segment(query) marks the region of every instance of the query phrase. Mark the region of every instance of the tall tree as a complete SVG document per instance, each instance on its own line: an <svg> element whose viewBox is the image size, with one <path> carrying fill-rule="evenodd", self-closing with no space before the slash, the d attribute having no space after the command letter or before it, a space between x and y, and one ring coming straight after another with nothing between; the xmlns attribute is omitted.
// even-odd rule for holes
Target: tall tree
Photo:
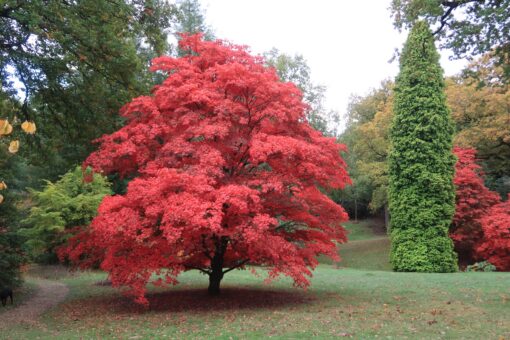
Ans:
<svg viewBox="0 0 510 340"><path fill-rule="evenodd" d="M410 27L418 20L426 20L435 29L434 33L443 42L443 46L452 50L455 56L459 58L478 56L490 52L494 52L498 59L499 64L503 67L506 80L507 82L510 76L510 0L392 0L391 8L394 19L395 26L399 28Z"/></svg>
<svg viewBox="0 0 510 340"><path fill-rule="evenodd" d="M89 141L119 126L121 122L114 114L126 102L134 96L146 93L153 84L153 78L145 70L150 58L163 53L167 50L165 29L170 25L173 7L161 0L91 0L77 1L42 0L26 1L10 0L3 3L0 9L0 69L3 90L13 98L21 96L23 103L16 114L20 120L33 119L38 123L39 133L32 146L43 150L31 161L48 170L50 177L55 177L77 162L81 162L92 149Z"/></svg>
<svg viewBox="0 0 510 340"><path fill-rule="evenodd" d="M395 271L444 272L454 272L457 268L457 261L452 242L448 235L454 212L455 196L453 181L455 158L452 153L452 143L454 128L452 119L446 104L444 88L443 72L439 64L439 56L434 45L434 39L427 23L419 20L413 27L404 46L400 61L400 72L396 79L394 94L394 116L391 129L391 147L389 157L389 198L391 217L391 262Z"/></svg>
<svg viewBox="0 0 510 340"><path fill-rule="evenodd" d="M102 136L100 149L85 161L98 171L117 172L124 176L135 174L124 195L107 196L100 205L98 215L92 222L90 231L77 236L64 253L86 266L98 260L108 273L114 286L127 285L139 303L148 303L144 296L145 286L153 273L161 274L162 278L155 283L175 283L181 271L197 269L209 276L209 293L220 293L220 283L225 273L249 264L268 266L269 280L283 273L292 278L296 286L307 286L311 270L318 264L317 257L320 253L338 260L336 242L345 242L345 231L339 224L348 218L343 209L324 194L329 188L341 188L350 181L340 154L343 147L312 128L305 120L305 107L300 90L293 84L280 82L273 68L265 67L260 58L253 57L241 47L222 42L201 41L199 36L187 36L180 41L181 50L192 52L181 58L162 57L154 60L152 70L167 72L168 78L153 91L153 96L139 97L124 107L122 114L128 121L124 127L110 135Z"/></svg>

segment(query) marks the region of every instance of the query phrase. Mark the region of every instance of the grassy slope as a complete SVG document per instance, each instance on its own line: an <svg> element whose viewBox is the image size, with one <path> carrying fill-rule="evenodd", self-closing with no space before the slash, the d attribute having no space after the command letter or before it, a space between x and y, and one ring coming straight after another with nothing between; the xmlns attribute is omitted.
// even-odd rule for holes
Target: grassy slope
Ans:
<svg viewBox="0 0 510 340"><path fill-rule="evenodd" d="M340 250L341 262L336 265L341 267L371 270L392 270L389 261L390 244L383 225L383 221L375 220L366 220L355 223L351 222L344 225L348 232L348 236L349 242L339 246ZM321 258L320 262L326 264L333 264L328 258Z"/></svg>
<svg viewBox="0 0 510 340"><path fill-rule="evenodd" d="M60 277L71 289L67 302L43 316L43 327L15 326L3 332L2 338L129 338L133 339L152 338L211 338L290 337L297 338L351 336L355 338L393 337L404 338L458 338L469 339L510 337L510 273L470 273L436 274L400 273L337 267L324 264L315 271L311 288L307 291L291 288L291 281L285 278L270 285L262 285L263 275L256 277L245 271L236 271L228 274L224 280L222 297L210 298L205 293L208 278L193 272L184 274L178 287L166 289L150 289L151 310L146 311L135 305L112 288L93 285L105 276L101 273L88 273L75 276L63 275L56 270L50 274L55 278ZM388 248L373 246L385 238L375 233L357 230L360 237L351 243L352 249L343 244L341 251L345 260L341 266L374 266L369 259L384 258L381 263L388 260L384 255ZM349 229L366 228L362 225L353 225Z"/></svg>

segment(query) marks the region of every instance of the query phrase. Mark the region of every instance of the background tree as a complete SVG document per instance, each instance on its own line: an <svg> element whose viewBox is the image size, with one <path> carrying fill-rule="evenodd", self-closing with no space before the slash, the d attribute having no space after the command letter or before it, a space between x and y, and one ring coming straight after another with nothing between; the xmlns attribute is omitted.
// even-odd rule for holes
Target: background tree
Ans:
<svg viewBox="0 0 510 340"><path fill-rule="evenodd" d="M9 153L6 145L2 143L0 146L0 287L15 287L21 283L20 268L22 264L26 261L22 248L23 239L17 234L18 224L18 212L16 208L20 201L21 185L29 181L29 172L26 165L20 158Z"/></svg>
<svg viewBox="0 0 510 340"><path fill-rule="evenodd" d="M342 206L348 213L350 220L357 223L360 218L364 218L369 216L369 205L373 189L370 182L369 178L361 173L359 171L355 166L349 166L349 154L344 154L345 159L348 166L349 174L352 180L351 184L340 190L333 190L330 194L331 199Z"/></svg>
<svg viewBox="0 0 510 340"><path fill-rule="evenodd" d="M508 197L506 201L493 206L481 220L484 238L481 244L477 249L479 256L484 259L488 260L491 264L495 265L498 270L503 271L510 271L510 197Z"/></svg>
<svg viewBox="0 0 510 340"><path fill-rule="evenodd" d="M21 247L21 241L18 235L4 227L0 227L0 287L9 287L13 288L18 286L21 282L20 269L25 260Z"/></svg>
<svg viewBox="0 0 510 340"><path fill-rule="evenodd" d="M307 277L318 263L316 258L320 253L338 260L336 242L345 242L345 231L339 224L347 219L346 213L320 190L343 187L349 180L340 152L344 147L310 127L304 120L305 108L300 90L294 84L281 82L273 69L264 66L261 59L250 56L242 47L220 42L201 41L198 35L180 40L181 49L191 51L185 58L160 57L154 60L152 69L167 72L169 76L161 85L155 88L151 97L139 97L125 107L121 114L129 121L119 131L101 138L101 147L85 162L106 173L117 172L124 176L136 173L136 178L129 183L126 194L106 197L99 207L99 214L92 222L90 231L77 236L63 253L86 266L93 260L82 256L96 252L102 269L108 272L114 286L127 285L139 303L148 303L144 296L145 286L155 272L163 277L155 283L175 283L179 273L185 270L197 269L209 276L209 292L217 295L224 274L248 263L267 266L270 280L282 273L292 278L296 286L308 286Z"/></svg>
<svg viewBox="0 0 510 340"><path fill-rule="evenodd" d="M452 143L454 128L450 113L446 105L442 70L439 64L439 55L435 49L433 36L426 22L420 21L412 29L404 46L400 61L400 72L396 79L394 94L394 116L390 135L391 143L389 158L389 198L391 217L391 262L395 271L446 272L454 272L457 268L457 261L453 248L453 244L448 234L454 212L455 193L453 183L455 159L452 153Z"/></svg>
<svg viewBox="0 0 510 340"><path fill-rule="evenodd" d="M486 55L470 64L458 75L446 79L446 92L448 105L451 109L456 128L454 144L464 148L477 148L478 160L483 169L486 186L505 197L510 191L509 163L510 159L510 149L507 142L510 123L507 112L510 106L508 86L501 82L501 68L495 64L492 56ZM375 215L384 205L387 189L387 156L389 149L389 135L390 123L393 116L392 103L392 81L384 81L380 87L362 96L352 96L348 108L346 130L339 136L339 140L348 146L349 154L346 158L350 169L358 168L358 173L370 180L372 189L368 207L361 207L361 212L367 208ZM345 207L349 209L353 202L342 200ZM356 182L356 174L352 173L353 181ZM480 82L484 82L484 86L480 86Z"/></svg>
<svg viewBox="0 0 510 340"><path fill-rule="evenodd" d="M177 40L181 39L180 33L194 34L201 33L204 39L210 41L215 39L215 35L213 30L210 26L206 24L205 13L198 0L177 0L177 9L176 22L174 32L175 30Z"/></svg>
<svg viewBox="0 0 510 340"><path fill-rule="evenodd" d="M339 116L337 112L333 111L328 111L324 106L326 88L321 85L314 84L311 79L311 70L303 56L299 55L292 56L280 52L278 49L274 48L268 52L264 53L264 57L268 66L274 67L281 80L285 82L293 82L303 93L304 101L309 105L306 115L309 123L315 128L320 131L325 135L333 136L337 134L336 127L339 121Z"/></svg>
<svg viewBox="0 0 510 340"><path fill-rule="evenodd" d="M17 120L15 113L21 107L20 103L14 100L0 87L0 139L0 287L16 287L21 283L20 270L21 265L26 261L22 248L22 239L17 233L19 226L19 215L17 209L23 198L23 189L25 184L33 183L31 170L18 154L21 143L21 153L28 152L24 147L32 138L36 128L34 123L26 121L22 123Z"/></svg>
<svg viewBox="0 0 510 340"><path fill-rule="evenodd" d="M77 227L87 227L92 219L96 215L98 206L104 196L111 194L110 186L107 180L99 174L93 174L93 181L84 182L83 171L79 166L67 173L54 183L47 181L44 189L40 191L31 190L31 196L34 203L26 219L22 221L25 228L20 229L20 234L27 239L25 246L33 259L39 262L51 263L57 261L55 249L63 244L71 234L71 231Z"/></svg>
<svg viewBox="0 0 510 340"><path fill-rule="evenodd" d="M357 165L361 173L365 174L368 178L373 188L369 206L370 210L374 213L382 209L384 212L386 229L389 229L389 216L387 192L388 182L388 172L387 159L389 147L389 128L392 117L392 112L393 96L392 92L393 84L390 82L383 82L382 87L379 91L378 96L379 105L373 119L361 124L358 128L358 134L363 138L358 138L354 144L352 151L358 158Z"/></svg>
<svg viewBox="0 0 510 340"><path fill-rule="evenodd" d="M21 91L23 104L16 113L20 120L33 119L40 126L39 133L32 145L40 150L30 161L45 170L47 177L54 178L69 169L70 165L82 161L91 150L90 140L118 127L121 122L114 114L126 102L134 96L146 93L153 84L153 78L145 71L150 57L164 53L167 49L165 29L169 27L173 9L167 2L156 0L101 1L89 0L76 2L56 1L21 1L11 0L4 3L0 10L0 68L3 90L15 100Z"/></svg>
<svg viewBox="0 0 510 340"><path fill-rule="evenodd" d="M389 215L387 207L387 188L388 184L387 167L387 157L389 146L389 127L393 115L392 110L393 96L392 98L393 81L383 81L380 87L371 91L365 96L352 96L348 108L347 120L348 122L346 130L339 136L339 140L347 145L349 152L345 157L348 164L349 172L355 185L362 185L361 192L368 194L367 199L357 200L361 205L357 209L377 215L380 211L384 212L386 229L389 225ZM348 209L353 203L351 197L345 197L348 201L342 200L344 206ZM340 197L344 197L345 193L340 193ZM347 191L356 189L348 189Z"/></svg>
<svg viewBox="0 0 510 340"><path fill-rule="evenodd" d="M489 55L485 55L467 67L461 76L450 78L447 82L446 92L449 106L452 110L452 114L457 128L457 133L454 141L456 145L466 148L474 148L478 150L478 157L481 161L487 178L487 183L492 190L497 190L502 197L506 197L510 190L510 86L499 81L502 71L501 67L495 65L494 58ZM481 81L485 86L479 86Z"/></svg>
<svg viewBox="0 0 510 340"><path fill-rule="evenodd" d="M455 168L456 168L454 182L456 189L456 202L455 213L452 226L450 230L450 235L454 242L456 251L459 257L459 264L464 265L472 264L480 259L477 253L477 248L480 246L484 236L480 219L488 214L490 208L499 202L501 198L498 194L489 190L484 184L483 173L480 166L476 162L476 150L472 149L464 149L457 147L453 150L458 159Z"/></svg>
<svg viewBox="0 0 510 340"><path fill-rule="evenodd" d="M424 20L434 27L434 34L441 40L443 47L451 49L457 58L461 58L477 56L493 51L497 57L498 62L504 70L506 81L510 75L510 10L510 0L445 0L441 1L435 0L392 0L391 8L395 25L398 29L405 27L410 28L418 20Z"/></svg>

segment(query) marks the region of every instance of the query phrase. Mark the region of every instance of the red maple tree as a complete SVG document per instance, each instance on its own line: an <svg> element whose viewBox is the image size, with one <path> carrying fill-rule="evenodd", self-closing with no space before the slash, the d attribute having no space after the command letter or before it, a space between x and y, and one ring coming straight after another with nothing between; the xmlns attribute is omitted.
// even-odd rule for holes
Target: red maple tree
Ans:
<svg viewBox="0 0 510 340"><path fill-rule="evenodd" d="M296 286L306 287L312 270L318 263L316 258L320 253L339 261L335 242L346 242L345 230L339 224L348 218L344 209L329 199L324 192L330 188L343 188L350 180L339 152L346 148L315 130L306 122L302 94L294 84L280 81L274 69L265 67L262 58L251 56L245 48L220 41L212 42L202 41L199 35L183 37L179 46L189 54L181 58L160 57L153 60L152 70L168 74L168 78L153 90L152 95L136 98L120 111L127 121L123 128L99 139L99 150L90 155L84 164L97 171L134 177L125 194L105 197L89 229L73 238L61 254L82 267L89 267L96 263L107 272L114 286L127 286L137 302L146 303L145 288L154 273L160 276L154 283L176 284L179 273L193 268L209 275L209 293L218 295L223 274L248 264L268 267L268 280L282 274L292 277Z"/></svg>
<svg viewBox="0 0 510 340"><path fill-rule="evenodd" d="M470 264L480 259L476 249L480 244L484 236L480 219L486 215L491 207L500 201L500 195L489 190L485 185L481 166L476 163L476 150L454 147L454 153L458 159L456 164L455 171L454 183L456 187L456 208L450 235L455 245L455 249L459 256L459 262L462 264Z"/></svg>
<svg viewBox="0 0 510 340"><path fill-rule="evenodd" d="M488 261L501 271L510 271L510 194L507 200L493 206L488 212L480 221L482 226L484 237L482 241L476 249L480 257Z"/></svg>

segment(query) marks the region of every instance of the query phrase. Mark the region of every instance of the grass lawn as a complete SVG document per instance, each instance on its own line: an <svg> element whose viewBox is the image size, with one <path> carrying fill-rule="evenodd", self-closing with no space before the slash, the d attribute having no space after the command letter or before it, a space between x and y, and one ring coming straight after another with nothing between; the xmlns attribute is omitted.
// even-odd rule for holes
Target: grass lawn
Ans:
<svg viewBox="0 0 510 340"><path fill-rule="evenodd" d="M435 338L494 339L510 337L510 273L479 273L425 274L339 269L326 265L322 265L316 270L311 288L306 291L291 288L290 280L281 280L269 286L261 284L261 278L257 278L246 271L237 271L228 274L224 280L222 297L211 298L205 295L207 278L194 272L183 274L180 286L164 290L153 290L150 295L151 309L146 311L137 306L110 287L96 286L95 282L106 277L101 273L88 273L61 279L70 286L70 294L64 303L44 315L39 326L18 325L3 331L2 337L14 339L35 338L117 338L134 339L167 337L180 338L220 338L269 337L352 336L356 338L379 337Z"/></svg>
<svg viewBox="0 0 510 340"><path fill-rule="evenodd" d="M206 296L207 277L192 271L181 276L181 284L172 288L152 288L149 297L151 306L148 311L136 305L112 288L94 284L105 277L104 273L92 272L77 275L68 275L57 270L42 270L37 274L60 280L69 286L70 292L65 302L44 314L39 325L16 325L2 331L0 338L14 339L35 338L61 338L66 339L113 338L134 339L157 338L260 338L264 337L297 338L324 337L439 339L510 339L510 273L465 273L441 274L396 273L380 270L352 268L357 265L370 266L370 262L387 253L387 240L379 234L352 242L351 249L344 245L340 251L345 260L340 269L333 265L321 264L314 273L311 287L306 291L292 288L291 280L283 279L266 286L262 283L264 275L257 277L246 271L235 271L226 275L222 285L223 291L220 297Z"/></svg>
<svg viewBox="0 0 510 340"><path fill-rule="evenodd" d="M348 238L349 242L354 241L366 240L371 239L378 238L387 237L386 231L384 225L384 221L379 219L368 219L364 220L361 220L357 222L350 221L343 224L344 228L348 231Z"/></svg>

